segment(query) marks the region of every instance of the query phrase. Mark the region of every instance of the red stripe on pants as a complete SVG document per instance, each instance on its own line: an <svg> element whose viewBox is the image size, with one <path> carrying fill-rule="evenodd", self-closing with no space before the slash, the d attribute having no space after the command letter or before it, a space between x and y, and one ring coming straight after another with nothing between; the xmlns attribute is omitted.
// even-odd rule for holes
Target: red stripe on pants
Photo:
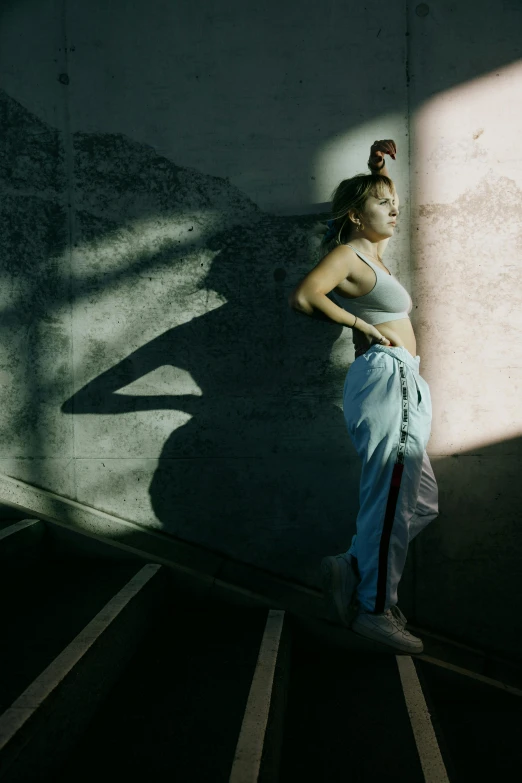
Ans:
<svg viewBox="0 0 522 783"><path fill-rule="evenodd" d="M388 497L379 552L379 559L375 613L380 613L384 612L388 567L389 544L391 536L404 465L398 463L394 465Z"/></svg>

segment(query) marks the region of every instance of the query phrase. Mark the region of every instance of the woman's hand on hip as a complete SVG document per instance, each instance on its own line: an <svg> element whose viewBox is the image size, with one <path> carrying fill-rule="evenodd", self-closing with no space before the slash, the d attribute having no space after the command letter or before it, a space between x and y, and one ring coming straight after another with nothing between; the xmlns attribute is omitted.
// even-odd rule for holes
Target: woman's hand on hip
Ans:
<svg viewBox="0 0 522 783"><path fill-rule="evenodd" d="M388 340L389 340L392 347L405 347L403 340L399 336L393 329L388 326L386 326L383 333L385 332Z"/></svg>
<svg viewBox="0 0 522 783"><path fill-rule="evenodd" d="M355 328L364 335L367 341L368 347L374 344L391 345L390 341L374 326L358 319Z"/></svg>

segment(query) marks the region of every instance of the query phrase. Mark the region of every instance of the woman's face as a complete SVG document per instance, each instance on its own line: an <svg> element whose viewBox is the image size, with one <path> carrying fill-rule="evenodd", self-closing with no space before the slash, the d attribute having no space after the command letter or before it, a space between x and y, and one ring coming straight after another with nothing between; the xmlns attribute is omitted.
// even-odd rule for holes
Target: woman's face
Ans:
<svg viewBox="0 0 522 783"><path fill-rule="evenodd" d="M363 234L367 236L376 235L384 237L388 237L392 236L395 230L395 226L399 213L399 199L396 193L386 191L382 197L372 196L372 195L367 198L362 216L362 220L364 227Z"/></svg>

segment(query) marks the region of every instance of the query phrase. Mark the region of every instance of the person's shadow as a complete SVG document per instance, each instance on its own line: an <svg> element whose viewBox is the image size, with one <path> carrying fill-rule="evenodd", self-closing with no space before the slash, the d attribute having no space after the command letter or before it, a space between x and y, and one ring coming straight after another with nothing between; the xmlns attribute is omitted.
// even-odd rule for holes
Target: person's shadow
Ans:
<svg viewBox="0 0 522 783"><path fill-rule="evenodd" d="M71 286L64 200L68 192L62 135L0 90L0 103L7 116L14 117L17 133L9 136L9 157L15 160L19 147L32 150L22 169L11 172L14 186L24 188L29 179L36 195L28 201L24 193L9 202L18 256L25 252L31 259L31 274L15 273L20 296L2 314L5 323L18 324L19 313L30 309L33 323L46 325L51 343L45 351L63 352L62 337L56 338L49 325L74 293L73 306L88 305L93 296L110 297L119 308L118 289L140 274L146 298L148 275L153 270L169 283L169 264L186 265L185 279L213 253L213 262L201 287L216 292L226 304L160 334L84 385L60 406L62 413L80 416L149 411L151 429L160 430L165 411L181 411L191 417L172 432L158 455L143 447L138 426L130 445L128 431L108 455L117 461L129 452L141 462L143 479L149 481L146 464L155 465L149 488L152 512L134 510L133 481L109 487L111 505L121 502L121 516L203 545L241 560L315 584L321 555L348 547L354 531L358 492L358 463L346 431L341 406L343 381L350 360L331 361L329 354L343 327L313 320L290 310L287 300L290 291L317 261L311 231L319 216L280 217L266 214L225 179L177 166L148 147L120 134L74 134L75 174L75 256ZM131 243L143 239L136 233L144 222L156 221L167 228L159 251L153 244L139 255L119 266L106 263L131 229ZM146 394L119 391L167 364L177 369L170 393ZM165 236L177 230L177 216L195 215L200 234L189 245ZM91 354L83 360L98 368L111 348L90 335L89 320L82 323ZM103 462L104 446L84 425L84 455ZM32 219L49 229L35 252L29 233L16 228ZM40 394L57 395L62 375L40 381ZM182 393L188 374L200 393ZM113 433L109 422L108 439L121 437L115 422ZM35 411L41 398L34 396ZM41 350L37 341L31 350Z"/></svg>
<svg viewBox="0 0 522 783"><path fill-rule="evenodd" d="M347 520L346 509L357 502L357 480L348 457L353 455L339 402L348 365L336 366L329 360L332 346L343 327L310 319L289 309L287 295L306 270L306 247L315 217L265 217L253 226L237 226L208 239L206 247L218 252L203 284L227 300L226 304L163 333L84 386L62 405L62 412L83 415L151 411L151 417L176 408L192 417L166 440L149 488L152 508L163 529L186 540L198 542L242 560L307 581L307 570L315 583L319 557L336 546L348 547L355 520ZM118 391L167 363L189 373L203 394L133 395Z"/></svg>

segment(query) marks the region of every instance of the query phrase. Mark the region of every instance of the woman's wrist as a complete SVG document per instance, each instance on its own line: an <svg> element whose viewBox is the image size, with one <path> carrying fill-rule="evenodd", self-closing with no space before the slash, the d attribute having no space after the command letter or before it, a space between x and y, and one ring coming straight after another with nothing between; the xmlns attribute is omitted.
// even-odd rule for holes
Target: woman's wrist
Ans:
<svg viewBox="0 0 522 783"><path fill-rule="evenodd" d="M355 320L351 327L354 330L361 330L365 324L365 323L361 318L354 316Z"/></svg>
<svg viewBox="0 0 522 783"><path fill-rule="evenodd" d="M374 171L378 172L385 168L386 164L386 161L384 157L380 159L374 164L371 163L371 157L368 161L368 166L372 172Z"/></svg>

